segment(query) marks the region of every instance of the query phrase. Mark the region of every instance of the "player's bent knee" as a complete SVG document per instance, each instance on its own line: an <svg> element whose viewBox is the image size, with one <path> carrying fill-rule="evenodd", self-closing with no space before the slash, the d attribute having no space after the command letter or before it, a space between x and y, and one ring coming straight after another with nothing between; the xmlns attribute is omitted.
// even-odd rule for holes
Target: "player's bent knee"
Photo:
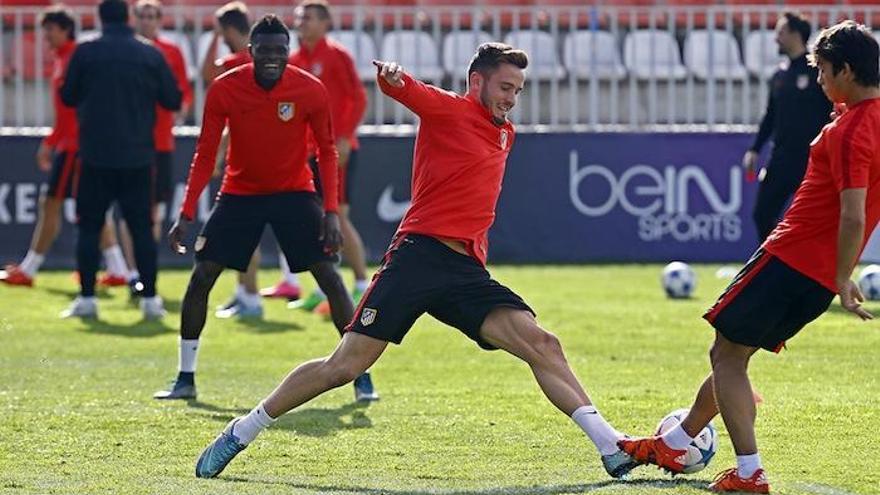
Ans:
<svg viewBox="0 0 880 495"><path fill-rule="evenodd" d="M364 370L350 362L331 358L327 358L324 363L325 368L330 387L334 388L339 387L351 382L361 374Z"/></svg>

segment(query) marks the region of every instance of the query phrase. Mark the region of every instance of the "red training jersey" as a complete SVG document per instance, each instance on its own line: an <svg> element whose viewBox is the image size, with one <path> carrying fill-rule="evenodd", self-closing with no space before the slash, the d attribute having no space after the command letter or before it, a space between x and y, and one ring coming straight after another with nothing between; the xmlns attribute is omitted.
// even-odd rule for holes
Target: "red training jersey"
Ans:
<svg viewBox="0 0 880 495"><path fill-rule="evenodd" d="M78 150L78 125L75 107L67 107L61 100L59 91L63 83L69 61L76 47L76 41L70 40L55 51L51 80L52 98L55 117L55 122L51 132L43 141L46 145L58 152L74 152Z"/></svg>
<svg viewBox="0 0 880 495"><path fill-rule="evenodd" d="M226 55L217 60L215 64L222 67L224 71L228 71L239 66L252 62L249 49L245 48L245 49L232 53Z"/></svg>
<svg viewBox="0 0 880 495"><path fill-rule="evenodd" d="M229 127L230 150L220 193L243 195L260 195L294 191L315 191L312 173L307 163L306 135L309 128L316 137L325 211L336 212L338 204L337 175L337 155L331 126L329 104L325 88L318 79L295 67L287 66L281 78L270 91L265 90L256 83L253 64L247 64L225 73L214 81L207 92L201 133L197 142L181 210L183 216L193 219L198 199L211 177L222 132L225 126Z"/></svg>
<svg viewBox="0 0 880 495"><path fill-rule="evenodd" d="M404 86L399 88L392 87L379 76L378 81L383 92L406 106L420 117L420 124L415 143L412 185L412 203L398 229L398 234L414 233L462 241L470 255L485 265L488 246L488 230L494 221L496 204L500 193L507 157L514 141L514 125L508 121L499 126L494 123L491 112L471 96L461 96L415 80L409 74L403 74Z"/></svg>
<svg viewBox="0 0 880 495"><path fill-rule="evenodd" d="M151 41L162 53L172 72L178 84L178 88L182 94L182 107L188 107L192 102L192 91L188 80L185 62L181 50L171 41L158 37ZM174 112L165 109L157 104L156 109L156 121L154 129L154 144L156 151L165 152L174 151L174 138L172 132L174 121Z"/></svg>
<svg viewBox="0 0 880 495"><path fill-rule="evenodd" d="M311 51L301 44L300 49L289 57L289 64L299 67L319 78L325 86L329 96L334 133L337 138L348 138L352 144L352 149L358 149L356 131L366 109L367 103L366 92L356 70L354 60L344 46L330 39L322 38Z"/></svg>
<svg viewBox="0 0 880 495"><path fill-rule="evenodd" d="M840 210L840 194L844 189L867 188L865 234L860 250L863 249L880 218L880 124L880 98L863 101L851 107L834 121L826 125L811 144L809 163L805 177L788 211L764 244L763 248L788 265L821 284L833 292L837 292L836 279L837 250Z"/></svg>

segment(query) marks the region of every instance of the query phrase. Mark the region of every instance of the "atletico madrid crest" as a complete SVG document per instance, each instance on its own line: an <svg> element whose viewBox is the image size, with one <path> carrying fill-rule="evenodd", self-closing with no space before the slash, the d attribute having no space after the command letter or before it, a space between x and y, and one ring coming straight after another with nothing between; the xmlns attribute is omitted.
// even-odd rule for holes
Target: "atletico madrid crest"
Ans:
<svg viewBox="0 0 880 495"><path fill-rule="evenodd" d="M295 111L295 107L294 103L290 102L278 102L278 116L281 121L286 122L290 121L294 117Z"/></svg>
<svg viewBox="0 0 880 495"><path fill-rule="evenodd" d="M374 323L375 319L377 315L377 310L370 308L364 308L362 311L360 321L362 326L368 326Z"/></svg>
<svg viewBox="0 0 880 495"><path fill-rule="evenodd" d="M509 137L508 132L505 128L500 131L500 139L499 141L500 147L503 151L507 148L508 142Z"/></svg>

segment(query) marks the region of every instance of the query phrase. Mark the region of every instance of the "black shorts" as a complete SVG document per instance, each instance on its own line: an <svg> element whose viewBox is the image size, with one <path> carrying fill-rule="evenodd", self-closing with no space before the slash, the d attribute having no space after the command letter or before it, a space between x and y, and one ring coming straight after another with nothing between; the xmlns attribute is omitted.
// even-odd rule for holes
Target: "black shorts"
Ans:
<svg viewBox="0 0 880 495"><path fill-rule="evenodd" d="M759 249L753 256L715 303L703 316L722 336L735 343L752 347L759 347L778 353L787 340L797 334L803 327L817 318L825 312L836 295L819 283L787 265L771 254Z"/></svg>
<svg viewBox="0 0 880 495"><path fill-rule="evenodd" d="M324 253L323 241L319 240L323 217L323 211L314 192L287 192L277 194L248 196L242 195L221 194L215 204L209 218L195 242L195 256L197 261L211 261L244 272L261 238L266 225L270 225L292 272L301 272L322 261L338 262L337 255Z"/></svg>
<svg viewBox="0 0 880 495"><path fill-rule="evenodd" d="M154 195L153 199L154 203L163 203L167 204L171 202L173 189L172 178L172 162L173 152L155 152L154 187Z"/></svg>
<svg viewBox="0 0 880 495"><path fill-rule="evenodd" d="M78 154L75 152L66 151L57 153L54 157L48 183L47 196L62 199L73 197L76 195L77 184L81 165Z"/></svg>
<svg viewBox="0 0 880 495"><path fill-rule="evenodd" d="M383 262L355 311L352 321L345 329L399 345L417 319L425 312L447 325L457 328L484 349L496 349L480 337L480 329L486 317L495 307L511 307L535 313L518 295L491 278L487 270L474 258L458 253L436 239L428 236L411 234L395 238L385 256Z"/></svg>
<svg viewBox="0 0 880 495"><path fill-rule="evenodd" d="M357 150L351 150L347 163L341 164L338 177L338 201L340 205L347 205L350 203L351 191L351 178L357 162ZM309 164L312 171L316 190L320 196L323 190L321 185L320 176L317 160L314 156L309 160Z"/></svg>

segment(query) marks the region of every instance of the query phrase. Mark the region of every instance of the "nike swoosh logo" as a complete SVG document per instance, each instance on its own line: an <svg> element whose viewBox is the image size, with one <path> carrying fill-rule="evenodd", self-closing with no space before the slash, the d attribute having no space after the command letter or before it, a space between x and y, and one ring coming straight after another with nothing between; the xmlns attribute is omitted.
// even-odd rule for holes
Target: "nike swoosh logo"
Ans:
<svg viewBox="0 0 880 495"><path fill-rule="evenodd" d="M387 185L382 192L378 202L376 211L378 216L382 221L390 223L397 223L403 218L410 205L410 201L395 201L393 197L393 185Z"/></svg>

